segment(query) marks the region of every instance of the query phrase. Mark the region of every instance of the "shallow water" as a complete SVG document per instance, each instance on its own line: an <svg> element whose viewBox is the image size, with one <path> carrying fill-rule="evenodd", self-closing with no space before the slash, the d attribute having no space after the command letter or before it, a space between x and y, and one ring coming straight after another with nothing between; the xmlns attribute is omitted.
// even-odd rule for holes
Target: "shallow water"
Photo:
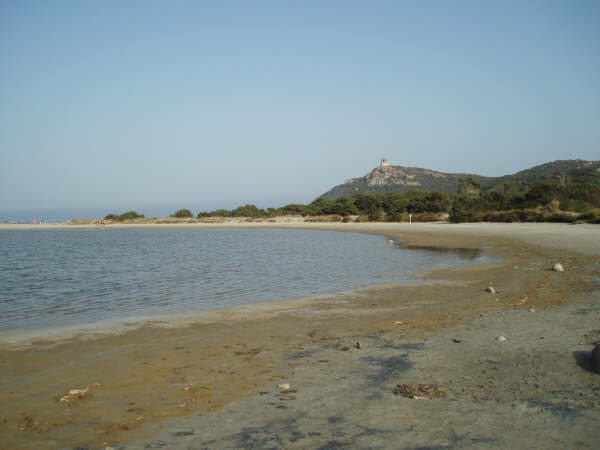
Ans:
<svg viewBox="0 0 600 450"><path fill-rule="evenodd" d="M84 230L5 230L0 232L0 331L95 323L102 320L120 319L201 309L228 307L265 300L286 299L346 290L372 284L401 282L428 268L481 262L487 259L478 251L437 251L433 249L408 249L390 242L384 236L306 230L173 229L90 229Z"/></svg>

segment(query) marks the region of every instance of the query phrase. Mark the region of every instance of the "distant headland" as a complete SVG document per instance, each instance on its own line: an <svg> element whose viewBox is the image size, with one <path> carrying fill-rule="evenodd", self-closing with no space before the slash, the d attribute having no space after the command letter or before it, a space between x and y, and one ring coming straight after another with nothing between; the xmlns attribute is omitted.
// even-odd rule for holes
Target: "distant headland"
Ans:
<svg viewBox="0 0 600 450"><path fill-rule="evenodd" d="M428 222L447 221L455 223L464 222L537 222L600 223L600 161L564 160L545 163L510 175L491 177L462 173L446 173L428 169L390 165L387 158L381 158L380 165L361 178L348 178L344 183L329 190L308 204L295 203L263 209L249 203L231 210L223 209L194 212L188 208L176 210L168 217L145 217L143 213L134 210L121 213L110 212L102 217L74 219L63 223L69 225L95 224L99 226L120 224L222 223L228 221L239 221L368 222ZM44 221L32 220L38 225Z"/></svg>

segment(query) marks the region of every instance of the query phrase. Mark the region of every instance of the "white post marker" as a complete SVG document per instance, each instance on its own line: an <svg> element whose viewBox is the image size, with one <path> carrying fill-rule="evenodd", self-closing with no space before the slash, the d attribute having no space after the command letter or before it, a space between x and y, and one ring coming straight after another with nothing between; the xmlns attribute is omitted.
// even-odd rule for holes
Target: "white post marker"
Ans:
<svg viewBox="0 0 600 450"><path fill-rule="evenodd" d="M412 223L412 214L409 214L409 223Z"/></svg>

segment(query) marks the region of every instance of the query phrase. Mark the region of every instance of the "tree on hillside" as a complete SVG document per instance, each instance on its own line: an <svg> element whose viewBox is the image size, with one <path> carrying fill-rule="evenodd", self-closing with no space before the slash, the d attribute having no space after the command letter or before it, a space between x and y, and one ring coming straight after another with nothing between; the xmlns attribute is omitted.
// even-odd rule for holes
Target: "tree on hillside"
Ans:
<svg viewBox="0 0 600 450"><path fill-rule="evenodd" d="M320 215L335 214L334 201L323 198L319 198L307 205L306 211L308 215L314 215L312 216Z"/></svg>
<svg viewBox="0 0 600 450"><path fill-rule="evenodd" d="M361 214L370 214L375 212L381 210L381 204L380 199L378 196L371 194L362 194L356 196L354 200L354 204L358 209Z"/></svg>
<svg viewBox="0 0 600 450"><path fill-rule="evenodd" d="M466 177L468 178L463 178L459 179L457 188L459 195L470 194L472 195L477 194L481 191L481 185L478 181L471 177Z"/></svg>
<svg viewBox="0 0 600 450"><path fill-rule="evenodd" d="M332 210L332 214L337 214L343 216L354 215L359 213L358 209L355 205L353 199L345 197L346 198L340 198L335 200Z"/></svg>

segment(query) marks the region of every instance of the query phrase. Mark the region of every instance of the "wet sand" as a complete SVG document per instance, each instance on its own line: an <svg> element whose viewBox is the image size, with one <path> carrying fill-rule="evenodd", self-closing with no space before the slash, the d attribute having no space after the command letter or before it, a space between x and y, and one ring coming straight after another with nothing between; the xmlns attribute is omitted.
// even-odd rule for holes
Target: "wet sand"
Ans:
<svg viewBox="0 0 600 450"><path fill-rule="evenodd" d="M133 448L166 446L170 448L371 447L542 447L546 448L595 447L600 416L599 376L586 369L586 357L595 339L600 340L600 227L580 225L522 224L253 224L244 225L326 229L384 234L412 245L460 248L483 248L500 262L479 266L436 270L424 275L428 282L374 287L344 294L287 302L274 302L231 309L186 321L153 321L107 336L81 335L59 340L43 339L1 343L0 374L0 440L6 448L65 448L116 445ZM394 395L393 388L402 383L432 383L444 386L448 393L444 398L417 400ZM559 260L565 267L564 274L548 270ZM276 385L290 382L293 392L280 392ZM578 430L557 440L557 434L570 428ZM497 295L484 292L489 285L496 287ZM501 333L508 338L504 343L495 340ZM513 439L506 428L517 430Z"/></svg>

